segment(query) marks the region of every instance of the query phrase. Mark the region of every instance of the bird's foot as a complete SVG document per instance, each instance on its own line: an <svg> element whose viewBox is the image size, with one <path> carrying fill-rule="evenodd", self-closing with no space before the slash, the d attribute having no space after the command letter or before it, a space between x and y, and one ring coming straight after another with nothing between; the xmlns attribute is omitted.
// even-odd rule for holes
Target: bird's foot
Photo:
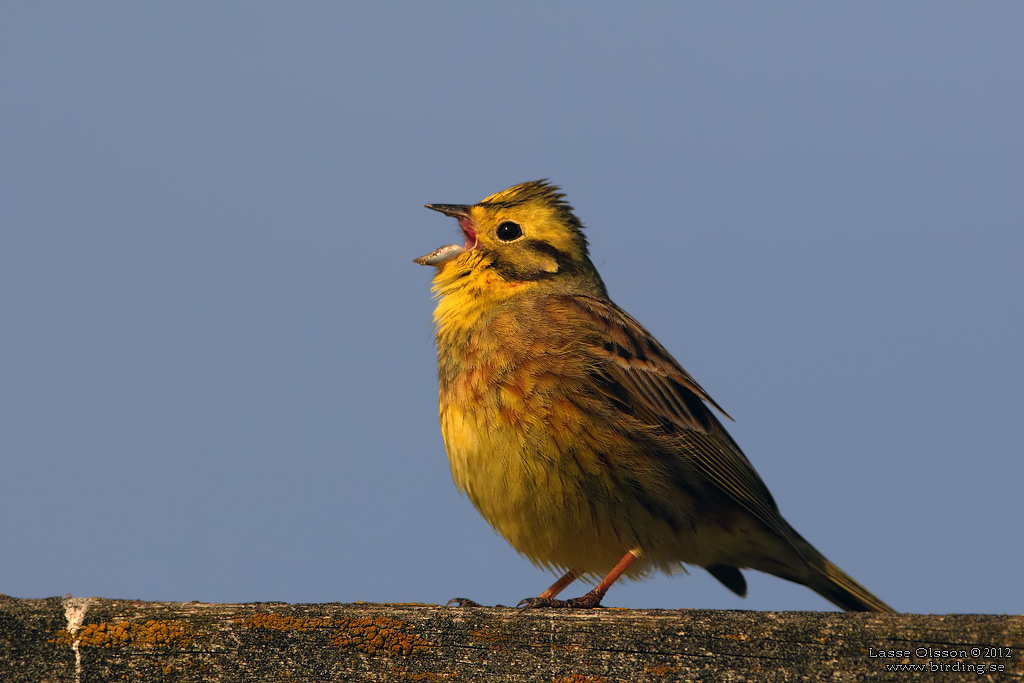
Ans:
<svg viewBox="0 0 1024 683"><path fill-rule="evenodd" d="M445 605L445 607L483 607L478 603L470 599L457 597L448 601Z"/></svg>
<svg viewBox="0 0 1024 683"><path fill-rule="evenodd" d="M527 598L519 602L517 607L521 609L552 608L589 609L602 607L601 602L603 595L592 591L578 598L566 600L561 600L553 598L545 598L539 597Z"/></svg>

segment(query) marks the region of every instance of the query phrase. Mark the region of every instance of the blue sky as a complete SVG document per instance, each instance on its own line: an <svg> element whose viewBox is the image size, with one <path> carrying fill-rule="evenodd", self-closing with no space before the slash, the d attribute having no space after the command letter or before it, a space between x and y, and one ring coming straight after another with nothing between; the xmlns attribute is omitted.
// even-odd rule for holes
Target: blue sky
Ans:
<svg viewBox="0 0 1024 683"><path fill-rule="evenodd" d="M421 207L426 202L469 203L520 181L547 177L562 186L587 227L593 255L614 299L647 326L737 421L729 426L796 529L839 565L899 610L935 612L1024 612L1021 480L1024 170L1022 5L1006 2L696 4L536 3L56 3L4 3L0 15L0 314L4 323L0 359L0 592L21 597L74 595L182 601L445 601L456 595L506 605L542 591L552 580L496 536L452 485L439 431L428 270L411 259L456 239L455 222ZM749 599L738 599L700 571L613 587L608 606L826 610L830 605L807 589L748 571Z"/></svg>

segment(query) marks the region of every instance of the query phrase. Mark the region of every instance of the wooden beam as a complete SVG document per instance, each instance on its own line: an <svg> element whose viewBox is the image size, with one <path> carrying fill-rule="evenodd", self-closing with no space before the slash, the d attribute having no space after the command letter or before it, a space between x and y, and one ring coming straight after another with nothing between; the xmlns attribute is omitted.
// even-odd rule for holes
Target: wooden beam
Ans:
<svg viewBox="0 0 1024 683"><path fill-rule="evenodd" d="M984 615L894 615L799 612L790 613L692 610L519 610L508 608L457 608L412 604L217 604L145 602L90 598L16 599L0 595L0 679L6 683L130 681L194 682L201 681L305 682L320 681L542 681L554 683L599 683L652 681L907 681L918 677L893 665L920 667L930 680L1024 680L1024 617Z"/></svg>

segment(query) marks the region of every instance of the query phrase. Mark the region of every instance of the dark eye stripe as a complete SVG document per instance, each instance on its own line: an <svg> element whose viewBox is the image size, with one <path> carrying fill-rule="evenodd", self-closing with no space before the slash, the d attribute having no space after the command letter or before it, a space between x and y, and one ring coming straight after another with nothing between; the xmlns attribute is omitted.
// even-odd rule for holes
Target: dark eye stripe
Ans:
<svg viewBox="0 0 1024 683"><path fill-rule="evenodd" d="M548 243L537 239L520 239L515 242L517 249L529 250L546 256L554 260L557 268L554 272L542 271L528 273L521 271L515 264L505 261L497 261L492 265L508 279L519 280L539 280L576 271L576 265L568 254L560 250Z"/></svg>
<svg viewBox="0 0 1024 683"><path fill-rule="evenodd" d="M571 260L570 255L565 252L560 250L549 243L541 240L533 239L523 241L522 246L543 254L555 259L559 266L563 266Z"/></svg>

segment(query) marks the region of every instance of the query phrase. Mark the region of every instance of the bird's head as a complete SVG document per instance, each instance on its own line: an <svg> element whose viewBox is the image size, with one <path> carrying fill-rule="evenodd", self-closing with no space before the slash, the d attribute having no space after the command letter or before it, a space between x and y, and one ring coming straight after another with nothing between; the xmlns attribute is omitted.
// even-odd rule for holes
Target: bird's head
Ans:
<svg viewBox="0 0 1024 683"><path fill-rule="evenodd" d="M604 287L588 255L587 241L582 231L583 226L557 187L543 180L520 184L490 196L475 205L429 204L425 206L457 219L465 239L464 244L450 244L417 259L417 263L438 267L440 276L471 274L487 270L502 282L512 285L556 283L561 290L603 294Z"/></svg>

